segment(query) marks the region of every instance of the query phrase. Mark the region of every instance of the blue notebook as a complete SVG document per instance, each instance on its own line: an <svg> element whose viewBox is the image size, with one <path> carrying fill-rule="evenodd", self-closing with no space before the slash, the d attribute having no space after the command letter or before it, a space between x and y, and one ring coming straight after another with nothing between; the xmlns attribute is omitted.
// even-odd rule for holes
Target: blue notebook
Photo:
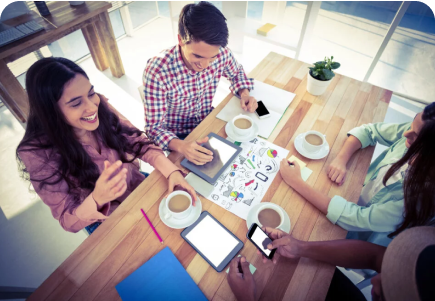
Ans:
<svg viewBox="0 0 435 301"><path fill-rule="evenodd" d="M207 299L168 247L167 246L116 286L118 292L123 301L144 300L154 300L158 301L167 300L190 300L207 300Z"/></svg>

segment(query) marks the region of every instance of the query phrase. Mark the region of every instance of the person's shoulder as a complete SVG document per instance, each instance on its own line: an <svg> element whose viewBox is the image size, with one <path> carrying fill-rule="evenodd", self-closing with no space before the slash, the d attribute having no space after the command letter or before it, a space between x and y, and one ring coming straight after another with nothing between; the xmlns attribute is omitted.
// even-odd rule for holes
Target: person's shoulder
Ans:
<svg viewBox="0 0 435 301"><path fill-rule="evenodd" d="M220 51L219 56L221 59L228 60L228 59L233 57L233 54L231 50L229 49L231 48L225 47L220 47Z"/></svg>
<svg viewBox="0 0 435 301"><path fill-rule="evenodd" d="M54 163L59 155L54 149L54 147L49 147L50 143L47 137L40 137L32 140L17 149L17 152L20 158L27 167L31 165L39 165L43 164Z"/></svg>
<svg viewBox="0 0 435 301"><path fill-rule="evenodd" d="M220 47L220 51L218 57L217 62L219 66L224 67L233 64L235 58L230 48L226 47Z"/></svg>
<svg viewBox="0 0 435 301"><path fill-rule="evenodd" d="M170 68L170 64L174 61L175 57L175 51L177 46L174 46L174 47L164 50L159 53L148 60L147 65L145 69L144 74L151 74L155 75L160 73Z"/></svg>

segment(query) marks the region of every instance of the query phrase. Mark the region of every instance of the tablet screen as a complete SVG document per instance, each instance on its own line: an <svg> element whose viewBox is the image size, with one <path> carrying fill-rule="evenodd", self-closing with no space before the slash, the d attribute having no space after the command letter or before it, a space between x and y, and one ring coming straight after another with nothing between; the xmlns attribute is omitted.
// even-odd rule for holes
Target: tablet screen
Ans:
<svg viewBox="0 0 435 301"><path fill-rule="evenodd" d="M239 242L218 223L214 219L207 215L185 236L212 264L218 267L230 253L238 244Z"/></svg>
<svg viewBox="0 0 435 301"><path fill-rule="evenodd" d="M214 177L230 159L234 154L238 150L212 136L208 141L208 142L202 145L203 147L212 151L213 153L213 160L210 162L203 165L197 165L197 169L203 173L211 178L215 178Z"/></svg>

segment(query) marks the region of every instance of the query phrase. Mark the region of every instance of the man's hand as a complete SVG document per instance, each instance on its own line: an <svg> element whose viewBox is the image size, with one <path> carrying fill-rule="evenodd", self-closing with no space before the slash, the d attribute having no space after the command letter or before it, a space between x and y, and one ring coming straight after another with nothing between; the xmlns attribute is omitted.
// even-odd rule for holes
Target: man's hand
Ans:
<svg viewBox="0 0 435 301"><path fill-rule="evenodd" d="M197 165L204 165L204 164L212 161L213 157L213 152L201 146L201 144L206 143L209 138L205 137L199 140L191 142L186 142L181 140L177 141L179 145L175 150L181 153L191 162Z"/></svg>
<svg viewBox="0 0 435 301"><path fill-rule="evenodd" d="M255 300L256 291L256 287L255 282L253 276L250 271L249 267L249 263L244 256L240 257L236 257L231 261L230 266L229 272L227 277L229 285L237 300L240 301L251 301Z"/></svg>
<svg viewBox="0 0 435 301"><path fill-rule="evenodd" d="M276 253L280 254L282 256L290 258L296 258L300 257L301 241L294 238L289 234L283 231L276 229L268 227L262 227L263 231L265 231L268 236L272 239L272 243L267 246L268 250L277 249ZM269 260L263 256L263 262L265 263ZM274 257L272 262L277 263L276 257ZM260 251L257 251L258 254L261 254Z"/></svg>
<svg viewBox="0 0 435 301"><path fill-rule="evenodd" d="M344 160L339 157L336 157L331 163L328 168L327 172L328 176L331 180L339 185L341 185L344 183L346 174L347 172L347 166L346 168L347 161Z"/></svg>
<svg viewBox="0 0 435 301"><path fill-rule="evenodd" d="M240 93L240 100L241 106L244 111L247 111L253 113L258 108L258 104L256 99L252 96L249 95L249 90L245 89L238 93Z"/></svg>

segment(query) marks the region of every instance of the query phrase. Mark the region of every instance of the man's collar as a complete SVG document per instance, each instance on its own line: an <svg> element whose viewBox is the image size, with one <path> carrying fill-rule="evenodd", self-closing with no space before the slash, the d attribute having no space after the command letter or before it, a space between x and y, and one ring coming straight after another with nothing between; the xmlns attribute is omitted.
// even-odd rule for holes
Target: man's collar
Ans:
<svg viewBox="0 0 435 301"><path fill-rule="evenodd" d="M180 45L177 45L175 51L174 55L175 54L177 69L176 67L177 73L177 80L180 80L189 76L189 75L193 76L198 72L196 72L193 70L188 69L182 57L182 51Z"/></svg>

